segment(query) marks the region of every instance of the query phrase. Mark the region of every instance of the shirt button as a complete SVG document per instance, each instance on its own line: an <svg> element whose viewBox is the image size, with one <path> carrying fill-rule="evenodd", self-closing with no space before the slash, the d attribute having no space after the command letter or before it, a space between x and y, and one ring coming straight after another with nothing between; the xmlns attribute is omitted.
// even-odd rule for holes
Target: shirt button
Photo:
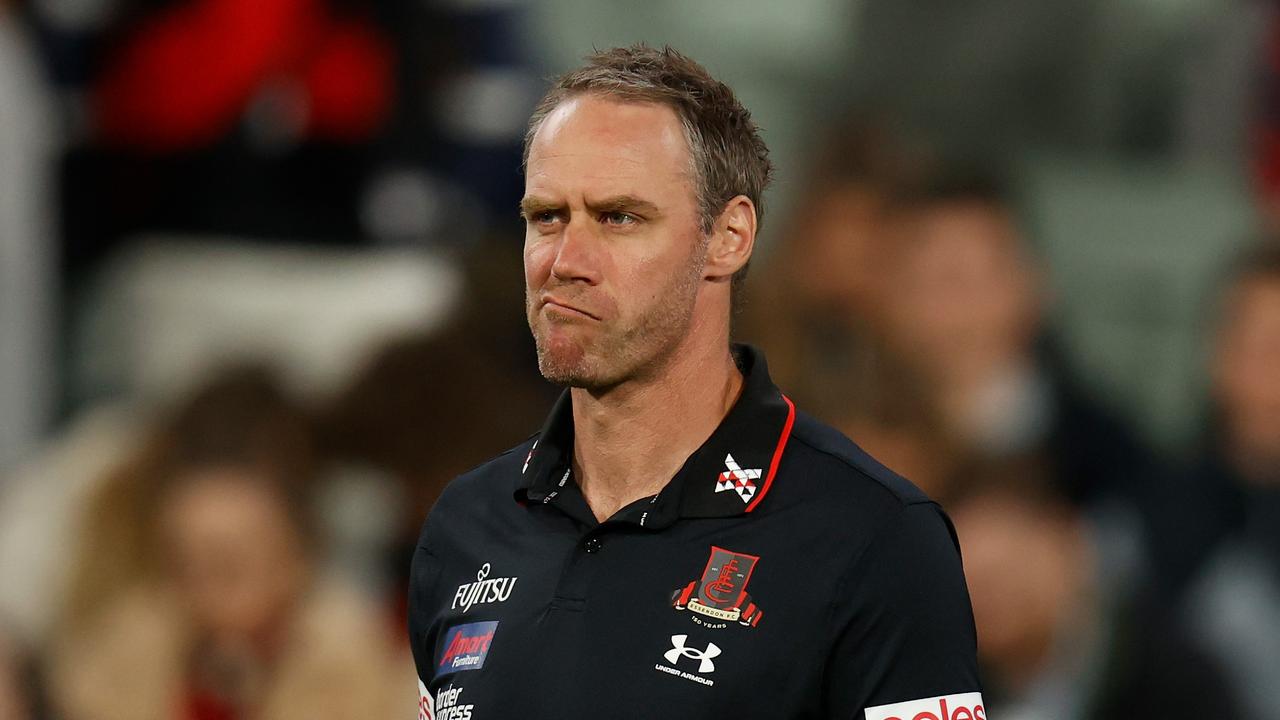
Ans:
<svg viewBox="0 0 1280 720"><path fill-rule="evenodd" d="M585 541L583 546L586 553L597 553L602 547L603 544L599 537L590 537Z"/></svg>

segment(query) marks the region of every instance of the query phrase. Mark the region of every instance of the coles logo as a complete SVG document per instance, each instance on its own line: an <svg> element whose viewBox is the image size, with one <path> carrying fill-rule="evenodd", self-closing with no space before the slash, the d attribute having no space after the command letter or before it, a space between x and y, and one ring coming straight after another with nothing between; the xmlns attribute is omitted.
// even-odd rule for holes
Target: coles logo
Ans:
<svg viewBox="0 0 1280 720"><path fill-rule="evenodd" d="M865 712L865 720L987 720L981 693L971 692L941 696L867 708Z"/></svg>
<svg viewBox="0 0 1280 720"><path fill-rule="evenodd" d="M454 672L479 669L483 666L499 623L498 621L486 621L459 625L449 629L444 641L444 650L436 670L437 675Z"/></svg>

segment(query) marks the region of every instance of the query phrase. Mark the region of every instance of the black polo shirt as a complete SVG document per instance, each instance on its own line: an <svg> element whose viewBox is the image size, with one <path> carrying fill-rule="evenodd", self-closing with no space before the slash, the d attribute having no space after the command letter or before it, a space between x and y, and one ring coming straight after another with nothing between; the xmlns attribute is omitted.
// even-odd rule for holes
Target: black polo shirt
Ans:
<svg viewBox="0 0 1280 720"><path fill-rule="evenodd" d="M942 510L908 482L886 469L841 434L801 412L771 382L761 353L739 345L734 352L745 378L742 395L720 425L659 494L630 504L602 523L595 520L571 472L573 424L569 392L561 397L538 436L452 481L430 514L412 562L409 631L420 682L420 717L444 720L538 718L865 718L869 720L984 720L976 670L974 625L954 532Z"/></svg>

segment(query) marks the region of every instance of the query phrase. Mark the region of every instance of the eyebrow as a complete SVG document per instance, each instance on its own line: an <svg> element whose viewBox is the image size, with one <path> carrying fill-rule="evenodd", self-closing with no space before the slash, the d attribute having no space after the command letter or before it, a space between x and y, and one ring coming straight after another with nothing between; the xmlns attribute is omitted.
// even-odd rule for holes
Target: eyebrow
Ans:
<svg viewBox="0 0 1280 720"><path fill-rule="evenodd" d="M527 196L521 200L519 207L520 217L529 218L541 212L556 211L562 209L563 204L537 197Z"/></svg>
<svg viewBox="0 0 1280 720"><path fill-rule="evenodd" d="M617 212L628 212L649 217L661 214L658 208L654 203L632 195L618 195L587 203L587 208L596 213ZM565 204L533 196L528 196L521 200L519 210L522 217L528 218L542 212L558 211L564 209Z"/></svg>
<svg viewBox="0 0 1280 720"><path fill-rule="evenodd" d="M630 195L618 195L587 204L588 208L597 213L616 212L628 212L650 217L660 214L657 206L652 202Z"/></svg>

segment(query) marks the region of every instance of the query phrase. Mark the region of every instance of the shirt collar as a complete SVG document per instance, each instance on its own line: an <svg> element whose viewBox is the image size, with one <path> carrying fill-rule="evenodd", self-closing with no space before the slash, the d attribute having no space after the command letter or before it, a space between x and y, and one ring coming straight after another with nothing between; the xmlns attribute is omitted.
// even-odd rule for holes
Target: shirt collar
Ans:
<svg viewBox="0 0 1280 720"><path fill-rule="evenodd" d="M734 344L733 353L745 380L740 397L707 441L691 454L669 483L657 495L626 507L611 519L657 529L671 524L679 518L736 516L754 511L769 493L794 423L795 405L771 382L763 353L752 346ZM574 438L571 394L567 389L557 400L525 462L515 495L521 503L565 504L567 494L580 495L570 471Z"/></svg>

